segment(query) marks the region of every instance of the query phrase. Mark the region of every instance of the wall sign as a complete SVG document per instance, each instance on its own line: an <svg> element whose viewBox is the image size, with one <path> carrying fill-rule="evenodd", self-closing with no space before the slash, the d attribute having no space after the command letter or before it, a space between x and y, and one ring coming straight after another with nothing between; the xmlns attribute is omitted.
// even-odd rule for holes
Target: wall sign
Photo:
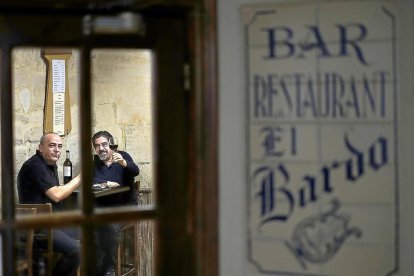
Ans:
<svg viewBox="0 0 414 276"><path fill-rule="evenodd" d="M59 49L47 49L41 52L47 64L47 79L46 94L44 120L44 133L53 132L62 136L68 134L71 130L71 126L70 99L67 72L66 68L67 66L67 62L71 56L71 50Z"/></svg>
<svg viewBox="0 0 414 276"><path fill-rule="evenodd" d="M246 39L247 83L247 168L247 214L248 270L253 274L257 273L281 275L389 275L398 269L398 211L397 100L396 41L394 1L370 1L316 2L306 1L302 3L269 5L247 5L242 8Z"/></svg>

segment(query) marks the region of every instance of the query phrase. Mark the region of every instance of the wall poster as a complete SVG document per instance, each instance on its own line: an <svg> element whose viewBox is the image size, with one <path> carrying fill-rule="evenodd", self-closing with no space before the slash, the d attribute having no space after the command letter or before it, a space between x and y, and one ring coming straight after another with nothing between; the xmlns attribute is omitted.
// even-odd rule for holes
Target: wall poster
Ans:
<svg viewBox="0 0 414 276"><path fill-rule="evenodd" d="M248 270L250 275L268 274L277 275L335 275L368 276L391 275L398 269L398 191L396 35L395 1L305 1L292 3L269 5L245 5L241 10L245 32L247 75L247 225Z"/></svg>

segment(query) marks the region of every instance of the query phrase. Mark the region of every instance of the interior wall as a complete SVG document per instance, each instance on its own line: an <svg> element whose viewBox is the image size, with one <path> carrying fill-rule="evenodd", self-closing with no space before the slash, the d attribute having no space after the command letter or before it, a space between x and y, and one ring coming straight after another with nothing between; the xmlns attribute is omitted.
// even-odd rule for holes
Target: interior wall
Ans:
<svg viewBox="0 0 414 276"><path fill-rule="evenodd" d="M245 4L295 2L293 1L227 0L218 0L219 74L219 104L220 123L219 130L219 150L220 216L219 221L220 229L220 275L260 275L249 272L248 267L246 232L247 228L246 215L247 211L245 170L246 166L246 147L245 132L246 125L246 80L246 64L245 55L243 25L240 13L240 7ZM414 139L414 129L413 125L414 113L412 107L414 103L414 81L411 75L414 70L414 33L412 29L414 22L414 3L408 0L398 1L397 30L398 50L399 118L398 129L400 130L398 143L399 159L399 223L399 270L396 275L414 275L414 230L414 202L412 198L414 191L414 186L412 182L414 178L414 148L411 143Z"/></svg>

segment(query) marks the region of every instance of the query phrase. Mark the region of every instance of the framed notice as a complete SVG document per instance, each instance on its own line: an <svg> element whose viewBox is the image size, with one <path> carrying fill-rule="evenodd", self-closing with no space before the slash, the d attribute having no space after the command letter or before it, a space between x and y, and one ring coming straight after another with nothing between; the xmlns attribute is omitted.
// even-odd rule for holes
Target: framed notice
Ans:
<svg viewBox="0 0 414 276"><path fill-rule="evenodd" d="M398 269L398 183L397 128L396 21L393 1L339 1L323 2L306 1L284 4L243 6L241 10L245 31L247 71L247 203L247 227L248 269L251 274L294 275L336 275L369 276L390 275Z"/></svg>
<svg viewBox="0 0 414 276"><path fill-rule="evenodd" d="M71 57L71 51L56 49L46 49L43 54L47 64L47 79L46 94L44 120L44 132L54 132L62 136L68 134L71 130L71 126L70 99L67 72L66 68L68 59Z"/></svg>

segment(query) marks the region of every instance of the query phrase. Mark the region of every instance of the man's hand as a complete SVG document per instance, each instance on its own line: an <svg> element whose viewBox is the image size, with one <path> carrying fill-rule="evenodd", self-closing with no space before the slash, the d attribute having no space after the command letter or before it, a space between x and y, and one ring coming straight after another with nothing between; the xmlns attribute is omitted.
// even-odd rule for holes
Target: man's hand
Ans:
<svg viewBox="0 0 414 276"><path fill-rule="evenodd" d="M126 161L122 156L120 153L114 152L112 158L112 159L114 163L118 163L122 166L125 167L127 166L127 162Z"/></svg>

